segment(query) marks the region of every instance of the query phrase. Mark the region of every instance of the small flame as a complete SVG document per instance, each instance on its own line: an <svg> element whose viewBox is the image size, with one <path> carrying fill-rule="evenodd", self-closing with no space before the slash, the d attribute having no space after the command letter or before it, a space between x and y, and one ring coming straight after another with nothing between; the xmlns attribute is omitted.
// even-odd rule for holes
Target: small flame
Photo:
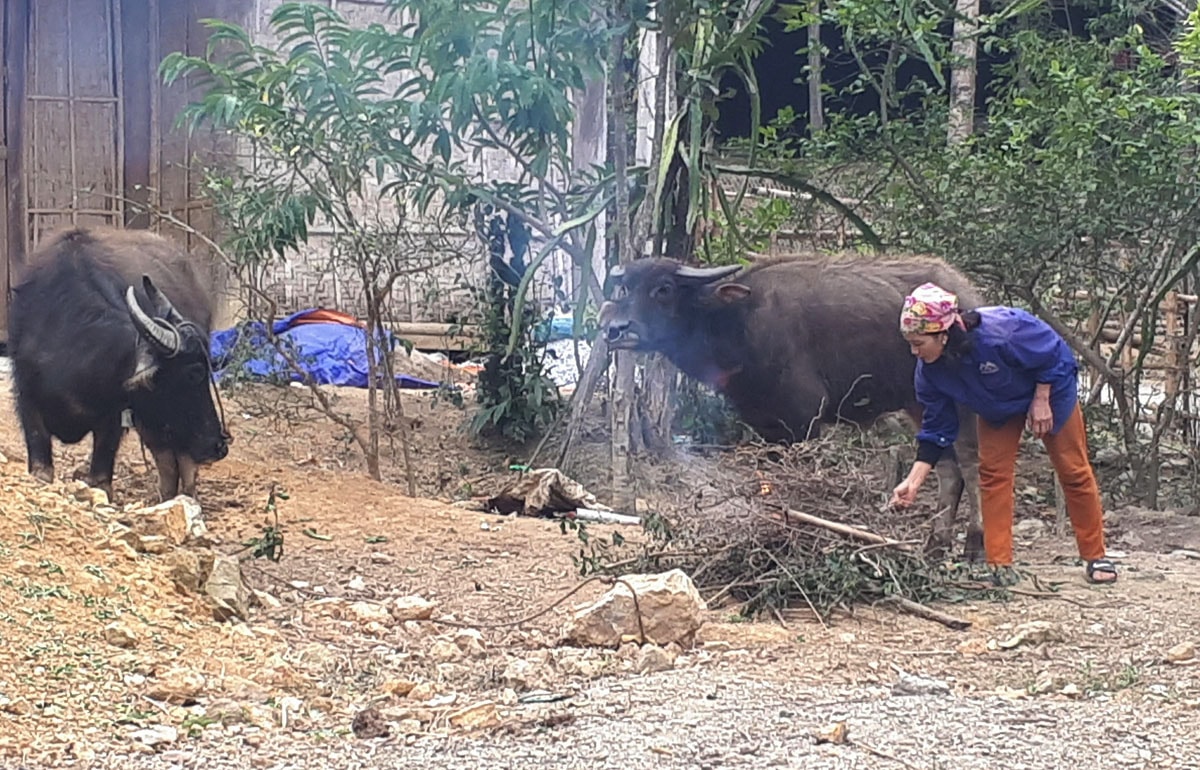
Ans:
<svg viewBox="0 0 1200 770"><path fill-rule="evenodd" d="M755 474L758 479L759 489L759 496L767 496L771 494L773 490L773 486L770 481L766 480L763 473L760 471L755 471Z"/></svg>

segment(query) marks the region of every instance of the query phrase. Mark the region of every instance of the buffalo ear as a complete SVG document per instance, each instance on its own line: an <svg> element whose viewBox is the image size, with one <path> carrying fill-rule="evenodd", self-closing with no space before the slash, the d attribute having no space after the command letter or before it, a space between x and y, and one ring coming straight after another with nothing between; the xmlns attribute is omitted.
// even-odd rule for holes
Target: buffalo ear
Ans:
<svg viewBox="0 0 1200 770"><path fill-rule="evenodd" d="M715 288L714 293L717 299L723 303L730 304L743 300L750 295L751 289L745 285L733 282L722 284Z"/></svg>

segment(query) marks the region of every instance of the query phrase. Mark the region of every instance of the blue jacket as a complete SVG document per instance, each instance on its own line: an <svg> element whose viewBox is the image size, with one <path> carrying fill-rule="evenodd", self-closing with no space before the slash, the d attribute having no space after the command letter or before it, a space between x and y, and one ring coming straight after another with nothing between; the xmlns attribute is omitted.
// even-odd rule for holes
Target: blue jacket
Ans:
<svg viewBox="0 0 1200 770"><path fill-rule="evenodd" d="M1051 384L1050 406L1053 414L1052 433L1057 433L1074 411L1078 398L1077 363L1067 343L1048 324L1022 309L1006 307L977 308L981 318L980 325L968 333L973 346L959 360L950 360L944 355L930 365L918 360L915 373L916 396L924 410L922 423L916 439L945 448L955 441L959 429L956 404L962 404L996 427L1017 415L1027 414L1038 383Z"/></svg>

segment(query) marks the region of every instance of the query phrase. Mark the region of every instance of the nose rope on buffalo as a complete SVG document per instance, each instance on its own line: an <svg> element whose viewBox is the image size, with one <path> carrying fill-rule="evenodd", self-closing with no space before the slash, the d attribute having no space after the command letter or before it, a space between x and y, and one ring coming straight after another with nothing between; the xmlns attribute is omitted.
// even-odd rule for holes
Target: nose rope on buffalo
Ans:
<svg viewBox="0 0 1200 770"><path fill-rule="evenodd" d="M232 437L229 432L222 401L216 382L215 374L210 353L206 353L205 360L208 376L210 392L216 404L221 428L222 438L228 443L232 443ZM181 333L185 328L203 339L205 334L197 325L189 321L184 321L176 326Z"/></svg>
<svg viewBox="0 0 1200 770"><path fill-rule="evenodd" d="M223 407L223 402L220 396L219 388L216 382L215 371L212 366L211 356L206 356L206 361L209 377L210 391L217 406L218 416L220 423L222 436L226 443L232 443L233 438L229 431Z"/></svg>
<svg viewBox="0 0 1200 770"><path fill-rule="evenodd" d="M211 394L216 404L221 428L222 438L228 443L232 443L232 437L229 432L222 401L215 379L215 371L212 366L211 353L206 353L205 360ZM177 331L182 332L186 329L203 339L205 334L197 325L189 321L184 321L176 325Z"/></svg>
<svg viewBox="0 0 1200 770"><path fill-rule="evenodd" d="M210 389L217 405L219 419L221 426L222 435L227 443L232 443L232 436L229 432L228 425L226 421L223 406L218 387L214 378L210 376ZM209 369L210 375L214 375L210 362Z"/></svg>

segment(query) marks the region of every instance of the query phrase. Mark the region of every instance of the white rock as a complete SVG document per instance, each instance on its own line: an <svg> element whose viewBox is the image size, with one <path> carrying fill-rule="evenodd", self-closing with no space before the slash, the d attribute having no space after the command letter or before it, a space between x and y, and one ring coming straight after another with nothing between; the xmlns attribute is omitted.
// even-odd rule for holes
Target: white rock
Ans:
<svg viewBox="0 0 1200 770"><path fill-rule="evenodd" d="M202 509L194 499L182 495L158 505L133 512L129 524L134 531L143 536L163 536L171 544L177 546L193 540L202 538L208 533L202 518Z"/></svg>
<svg viewBox="0 0 1200 770"><path fill-rule="evenodd" d="M509 687L520 690L529 689L534 673L535 667L531 662L522 658L513 658L505 667L500 677L501 682Z"/></svg>
<svg viewBox="0 0 1200 770"><path fill-rule="evenodd" d="M448 714L447 718L451 725L461 728L470 729L477 729L497 726L500 722L495 703L491 701L483 701Z"/></svg>
<svg viewBox="0 0 1200 770"><path fill-rule="evenodd" d="M421 620L428 620L432 615L437 605L418 595L398 597L391 602L390 611L393 618L398 622Z"/></svg>
<svg viewBox="0 0 1200 770"><path fill-rule="evenodd" d="M167 568L168 573L178 590L189 593L199 593L211 572L213 560L213 554L185 549L178 549L164 555L163 561Z"/></svg>
<svg viewBox="0 0 1200 770"><path fill-rule="evenodd" d="M130 734L130 738L134 741L151 747L166 743L175 743L178 739L178 731L175 727L167 725L155 725L148 728L137 730Z"/></svg>
<svg viewBox="0 0 1200 770"><path fill-rule="evenodd" d="M75 499L88 504L93 507L100 506L106 506L110 504L109 497L105 491L97 488L85 486L75 491L74 494Z"/></svg>
<svg viewBox="0 0 1200 770"><path fill-rule="evenodd" d="M176 667L167 670L157 677L147 689L147 696L155 700L178 705L194 700L205 691L207 682L205 677L199 673L186 668Z"/></svg>
<svg viewBox="0 0 1200 770"><path fill-rule="evenodd" d="M113 622L106 626L103 631L103 635L106 642L113 646L125 649L130 649L136 646L137 642L137 638L131 630L117 622Z"/></svg>
<svg viewBox="0 0 1200 770"><path fill-rule="evenodd" d="M1197 648L1195 643L1191 642L1184 642L1176 645L1167 651L1166 658L1169 662L1176 663L1181 663L1190 661L1196 658L1197 654Z"/></svg>
<svg viewBox="0 0 1200 770"><path fill-rule="evenodd" d="M948 684L940 680L916 675L900 670L897 682L892 689L892 694L896 696L915 695L945 695L951 693Z"/></svg>
<svg viewBox="0 0 1200 770"><path fill-rule="evenodd" d="M387 607L373 602L359 601L347 605L345 609L347 616L361 623L378 622L387 622L391 620L391 616Z"/></svg>
<svg viewBox="0 0 1200 770"><path fill-rule="evenodd" d="M225 620L235 616L245 620L250 616L248 607L250 592L243 580L239 564L236 560L223 556L216 556L203 589L214 605L214 614L218 619Z"/></svg>
<svg viewBox="0 0 1200 770"><path fill-rule="evenodd" d="M641 648L635 662L635 670L642 673L651 673L665 671L672 669L674 665L674 658L664 648L648 644Z"/></svg>
<svg viewBox="0 0 1200 770"><path fill-rule="evenodd" d="M1011 649L1023 644L1040 644L1050 642L1062 642L1065 638L1061 627L1056 624L1045 621L1033 621L1018 626L1012 636L1005 640L999 642L998 646L1002 649Z"/></svg>
<svg viewBox="0 0 1200 770"><path fill-rule="evenodd" d="M471 657L479 657L486 654L486 649L482 635L477 629L462 629L454 636L454 643L465 653Z"/></svg>
<svg viewBox="0 0 1200 770"><path fill-rule="evenodd" d="M707 607L689 577L678 568L665 573L648 575L626 575L594 604L577 609L566 631L566 637L576 644L617 648L624 641L631 640L661 645L691 639L702 624L701 614ZM639 638L638 610L645 635L645 640ZM633 587L637 597L637 612L629 587Z"/></svg>
<svg viewBox="0 0 1200 770"><path fill-rule="evenodd" d="M459 660L465 657L465 652L456 644L450 641L444 640L437 640L431 647L429 651L430 657L436 661L452 661Z"/></svg>

